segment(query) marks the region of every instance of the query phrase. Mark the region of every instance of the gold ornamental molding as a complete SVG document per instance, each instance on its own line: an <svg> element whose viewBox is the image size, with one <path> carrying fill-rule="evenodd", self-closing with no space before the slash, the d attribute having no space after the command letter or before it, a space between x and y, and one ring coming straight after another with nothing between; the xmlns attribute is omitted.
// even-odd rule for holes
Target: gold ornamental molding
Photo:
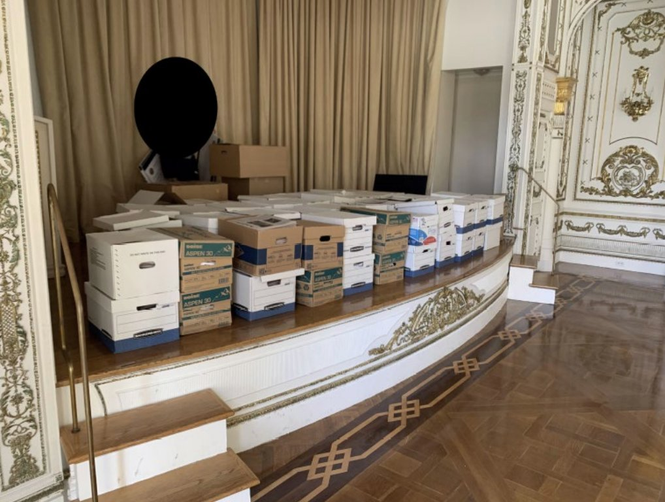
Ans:
<svg viewBox="0 0 665 502"><path fill-rule="evenodd" d="M641 66L634 71L632 76L633 80L633 84L630 94L623 99L620 104L625 113L631 117L635 123L639 118L647 114L651 109L654 102L652 98L648 93L647 87L650 74L648 68Z"/></svg>
<svg viewBox="0 0 665 502"><path fill-rule="evenodd" d="M657 160L643 149L635 145L631 145L622 148L607 158L601 167L601 176L591 179L602 184L602 188L581 186L580 190L587 194L611 197L623 197L652 199L665 199L665 190L654 192L654 185L662 182L659 178L659 168Z"/></svg>
<svg viewBox="0 0 665 502"><path fill-rule="evenodd" d="M564 223L567 229L567 230L575 232L584 233L590 233L594 226L593 222L588 222L584 225L580 226L575 226L571 220L566 220Z"/></svg>
<svg viewBox="0 0 665 502"><path fill-rule="evenodd" d="M596 227L599 233L607 235L615 236L619 235L634 238L646 238L651 231L648 227L642 227L640 231L629 231L626 225L619 225L616 229L612 229L606 228L603 223L597 223Z"/></svg>
<svg viewBox="0 0 665 502"><path fill-rule="evenodd" d="M659 228L655 228L657 229L653 229L653 233L657 241L658 240L665 240L665 232L663 232L663 230Z"/></svg>
<svg viewBox="0 0 665 502"><path fill-rule="evenodd" d="M388 342L370 350L368 355L375 356L384 354L405 345L416 343L443 330L447 327L462 319L481 303L485 295L476 293L466 287L452 289L444 288L416 308L409 318L397 328Z"/></svg>
<svg viewBox="0 0 665 502"><path fill-rule="evenodd" d="M648 10L635 18L626 26L616 30L622 37L621 43L628 46L629 53L643 59L658 52L661 48L665 40L665 17L662 13Z"/></svg>

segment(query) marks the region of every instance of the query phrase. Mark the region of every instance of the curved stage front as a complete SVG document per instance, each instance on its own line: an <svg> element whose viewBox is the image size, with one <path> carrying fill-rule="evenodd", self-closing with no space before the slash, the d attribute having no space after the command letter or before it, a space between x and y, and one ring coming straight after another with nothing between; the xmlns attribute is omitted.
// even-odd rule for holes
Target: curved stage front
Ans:
<svg viewBox="0 0 665 502"><path fill-rule="evenodd" d="M511 242L502 242L501 246L465 263L440 270L430 275L376 287L374 291L360 294L317 308L298 307L296 312L252 323L235 318L232 326L182 338L177 342L124 354L112 355L96 340L90 339L89 355L93 416L100 416L138 407L209 388L214 390L236 413L228 422L228 443L235 451L243 451L281 436L349 407L401 382L457 349L482 330L499 312L506 302L508 274L512 251ZM60 425L71 424L67 370L62 360L57 360Z"/></svg>

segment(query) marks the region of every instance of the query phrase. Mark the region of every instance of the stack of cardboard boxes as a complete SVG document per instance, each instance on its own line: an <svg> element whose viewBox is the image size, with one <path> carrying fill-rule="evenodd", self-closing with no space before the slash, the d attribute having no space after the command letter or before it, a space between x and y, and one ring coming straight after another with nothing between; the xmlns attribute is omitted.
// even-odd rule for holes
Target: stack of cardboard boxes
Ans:
<svg viewBox="0 0 665 502"><path fill-rule="evenodd" d="M87 234L87 245L89 280L85 285L90 331L95 335L115 354L177 340L180 336L178 303L180 299L178 271L178 240L148 229L132 230Z"/></svg>
<svg viewBox="0 0 665 502"><path fill-rule="evenodd" d="M414 277L433 272L435 267L439 218L438 214L422 214L412 213L405 267L405 275L408 277Z"/></svg>
<svg viewBox="0 0 665 502"><path fill-rule="evenodd" d="M485 240L485 251L499 246L502 232L503 222L503 218L505 199L505 195L489 195L491 196L486 196L488 204L487 221Z"/></svg>
<svg viewBox="0 0 665 502"><path fill-rule="evenodd" d="M177 240L179 249L180 295L180 321L181 335L187 335L231 325L231 291L233 279L232 262L234 243L229 239L196 227L184 227L171 229L158 229L159 233Z"/></svg>
<svg viewBox="0 0 665 502"><path fill-rule="evenodd" d="M219 233L235 241L233 289L233 313L242 318L252 321L295 310L295 296L296 277L304 273L301 265L302 228L297 226L295 222L272 216L252 216L219 221Z"/></svg>
<svg viewBox="0 0 665 502"><path fill-rule="evenodd" d="M478 208L478 202L463 196L462 198L455 198L453 204L454 220L456 232L456 237L455 262L465 261L473 256L475 239L476 219L476 212Z"/></svg>
<svg viewBox="0 0 665 502"><path fill-rule="evenodd" d="M473 229L474 239L472 255L482 254L484 250L488 208L488 202L485 196L470 196L466 198L477 203L474 219L474 231Z"/></svg>
<svg viewBox="0 0 665 502"><path fill-rule="evenodd" d="M402 280L404 276L404 269L406 262L406 254L408 247L408 240L411 223L411 214L407 212L402 212L349 206L342 210L365 215L376 216L377 223L374 227L372 239L374 256L374 284L386 284Z"/></svg>
<svg viewBox="0 0 665 502"><path fill-rule="evenodd" d="M237 145L228 144L212 144L210 148L210 174L228 184L228 195L231 200L237 200L238 196L272 194L284 191L285 177L289 176L290 165L288 148L279 146Z"/></svg>
<svg viewBox="0 0 665 502"><path fill-rule="evenodd" d="M301 218L305 221L312 221L337 225L344 227L343 252L343 295L347 296L372 289L374 280L373 273L374 255L372 251L373 228L377 220L375 216L336 211L322 211L314 210L310 212L304 211Z"/></svg>
<svg viewBox="0 0 665 502"><path fill-rule="evenodd" d="M345 230L343 226L310 221L301 221L297 224L302 228L303 234L302 257L302 266L305 271L303 275L299 276L296 283L296 303L312 307L318 306L343 298L343 273L344 257L343 253Z"/></svg>

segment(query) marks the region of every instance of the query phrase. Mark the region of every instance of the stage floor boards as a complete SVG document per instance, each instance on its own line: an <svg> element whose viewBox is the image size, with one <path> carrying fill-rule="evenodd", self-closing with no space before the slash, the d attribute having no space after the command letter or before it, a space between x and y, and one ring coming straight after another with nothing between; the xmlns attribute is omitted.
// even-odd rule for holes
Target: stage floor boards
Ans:
<svg viewBox="0 0 665 502"><path fill-rule="evenodd" d="M636 284L617 276L610 279L561 273L561 284L552 319L552 306L510 301L488 327L461 349L393 389L328 418L240 455L263 482L252 491L254 502L313 500L342 502L511 501L665 501L665 288L651 283Z"/></svg>
<svg viewBox="0 0 665 502"><path fill-rule="evenodd" d="M182 337L178 341L122 354L113 354L96 338L88 336L88 361L91 380L121 375L137 371L147 371L155 367L194 359L246 347L301 331L314 328L384 308L424 294L461 280L491 266L511 252L512 243L503 241L499 247L488 251L461 264L455 264L418 278L406 278L401 282L373 287L373 291L357 294L323 306L311 308L298 305L295 313L284 314L267 319L251 322L234 317L232 326ZM75 311L70 289L66 285L64 298L66 337L75 365L75 375L79 376L79 358ZM67 367L60 351L59 329L57 323L57 308L54 281L49 280L50 286L57 380L59 386L68 384ZM75 261L81 268L78 272L79 278L87 277L85 251L82 245L73 250Z"/></svg>

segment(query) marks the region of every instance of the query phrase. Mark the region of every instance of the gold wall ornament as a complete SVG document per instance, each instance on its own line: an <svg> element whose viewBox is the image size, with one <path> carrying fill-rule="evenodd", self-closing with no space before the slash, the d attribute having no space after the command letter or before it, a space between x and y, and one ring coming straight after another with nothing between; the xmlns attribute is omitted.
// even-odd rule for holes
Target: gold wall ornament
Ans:
<svg viewBox="0 0 665 502"><path fill-rule="evenodd" d="M396 329L388 342L370 350L368 355L375 356L392 351L402 346L415 343L439 332L463 318L481 303L485 295L476 293L466 287L449 289L445 287L415 309L411 316Z"/></svg>
<svg viewBox="0 0 665 502"><path fill-rule="evenodd" d="M657 241L658 240L665 240L665 232L663 232L663 230L659 228L655 228L654 230L653 228L653 233Z"/></svg>
<svg viewBox="0 0 665 502"><path fill-rule="evenodd" d="M640 231L629 231L626 225L620 225L615 229L607 229L603 223L597 223L596 227L599 233L614 236L621 235L633 238L646 238L651 230L646 227L642 227Z"/></svg>
<svg viewBox="0 0 665 502"><path fill-rule="evenodd" d="M665 191L653 192L653 186L661 182L659 178L659 168L657 160L643 149L635 145L631 145L622 148L607 158L601 167L601 175L591 180L601 182L602 188L581 186L580 190L585 193L602 196L659 199L665 199Z"/></svg>
<svg viewBox="0 0 665 502"><path fill-rule="evenodd" d="M573 90L577 80L572 77L560 77L556 79L557 92L554 113L556 115L565 115L566 111L566 106L573 96Z"/></svg>
<svg viewBox="0 0 665 502"><path fill-rule="evenodd" d="M528 8L525 1L525 10L523 15L520 29L519 34L518 43L518 47L520 51L520 54L518 58L518 63L528 63L527 51L530 45L531 30L530 25L530 16Z"/></svg>
<svg viewBox="0 0 665 502"><path fill-rule="evenodd" d="M620 102L622 108L635 122L641 117L645 115L650 111L654 101L648 94L647 86L650 74L648 68L641 66L634 71L632 76L633 80L633 84L630 94Z"/></svg>
<svg viewBox="0 0 665 502"><path fill-rule="evenodd" d="M587 222L585 225L581 226L575 226L571 220L566 220L564 223L566 227L569 231L584 233L590 233L594 226L592 222Z"/></svg>
<svg viewBox="0 0 665 502"><path fill-rule="evenodd" d="M627 45L630 53L643 59L659 51L665 40L665 17L662 13L648 10L635 18L626 26L616 30L622 37L621 44ZM637 46L646 45L640 48Z"/></svg>

